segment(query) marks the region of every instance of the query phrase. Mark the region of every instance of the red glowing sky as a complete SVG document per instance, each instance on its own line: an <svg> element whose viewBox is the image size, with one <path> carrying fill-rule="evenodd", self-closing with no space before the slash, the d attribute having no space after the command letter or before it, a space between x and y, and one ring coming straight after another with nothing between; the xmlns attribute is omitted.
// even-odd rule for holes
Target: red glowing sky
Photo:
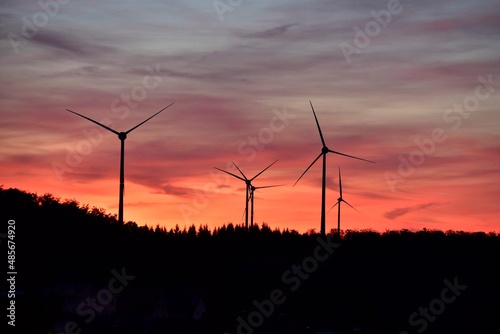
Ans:
<svg viewBox="0 0 500 334"><path fill-rule="evenodd" d="M361 212L342 206L342 227L346 229L450 229L472 231L500 231L498 180L500 176L499 93L500 10L495 1L483 0L472 3L422 1L402 4L384 17L389 1L273 1L273 5L248 2L217 12L212 2L184 1L175 4L123 2L119 4L70 2L49 15L36 3L7 2L2 11L1 104L0 139L1 184L41 194L49 193L117 213L120 142L116 136L64 110L68 108L105 123L117 131L126 131L170 103L174 105L129 134L126 144L125 175L125 220L168 227L207 224L211 227L229 223L242 224L245 201L245 183L212 168L216 167L239 173L230 163L235 162L249 179L278 158L278 162L252 182L257 186L281 184L285 186L256 190L255 221L272 227L319 230L321 194L321 160L293 187L294 182L321 151L321 142L308 101L312 100L329 149L376 161L376 165L332 154L327 157L327 210L338 198L338 167L342 168L343 198ZM336 227L336 210L327 214L327 230Z"/></svg>

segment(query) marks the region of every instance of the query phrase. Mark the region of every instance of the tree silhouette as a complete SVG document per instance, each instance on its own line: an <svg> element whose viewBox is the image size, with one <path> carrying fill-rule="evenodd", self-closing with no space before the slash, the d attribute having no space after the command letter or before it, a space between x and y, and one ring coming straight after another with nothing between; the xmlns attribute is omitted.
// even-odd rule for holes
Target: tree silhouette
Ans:
<svg viewBox="0 0 500 334"><path fill-rule="evenodd" d="M313 229L303 234L287 229L272 229L266 224L255 224L247 230L243 226L230 223L211 229L206 225L169 228L143 225L130 221L120 225L115 215L107 214L103 209L80 204L75 200L62 200L50 194L40 195L0 187L0 213L4 222L14 218L16 222L16 261L17 265L16 300L19 332L58 332L55 324L74 321L83 332L104 333L139 333L146 329L151 332L186 333L236 333L238 317L245 319L258 309L254 304L268 299L272 290L280 289L287 298L283 304L274 306L274 312L264 320L258 330L279 333L309 333L313 330L324 330L353 332L355 328L373 333L417 332L408 321L410 315L440 297L446 279L467 285L467 289L434 321L429 323L425 333L479 333L481 328L488 328L492 332L498 332L497 309L489 301L499 300L500 270L498 264L500 253L500 235L495 233L429 230L412 232L407 230L378 232L373 230L342 231L341 238L331 235L341 245L323 261L313 265L314 256L329 253L316 251L319 235ZM113 271L123 269L135 277L125 289L116 295L116 309L114 313L96 312L95 320L88 324L70 305L76 306L108 286ZM197 321L192 317L200 304L201 299L205 310ZM294 291L290 282L282 278L288 272L298 286ZM7 305L7 292L3 289L2 302ZM298 278L298 265L301 269L304 278ZM152 314L169 314L161 319Z"/></svg>

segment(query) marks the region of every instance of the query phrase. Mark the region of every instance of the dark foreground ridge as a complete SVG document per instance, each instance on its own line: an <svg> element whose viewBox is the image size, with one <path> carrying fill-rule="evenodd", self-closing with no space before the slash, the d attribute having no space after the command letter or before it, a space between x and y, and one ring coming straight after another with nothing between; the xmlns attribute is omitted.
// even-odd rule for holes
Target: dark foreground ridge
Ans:
<svg viewBox="0 0 500 334"><path fill-rule="evenodd" d="M101 209L82 206L73 200L62 201L50 195L39 196L18 190L0 188L0 206L3 226L0 232L2 253L7 257L6 225L9 219L16 221L16 333L215 333L441 333L499 333L500 234L470 233L451 231L389 231L382 233L371 231L350 231L343 233L341 239L333 235L323 238L314 233L300 234L295 231L272 230L266 225L253 227L249 230L230 224L211 231L205 226L169 229L139 226L133 222L118 224L116 217ZM9 289L4 276L0 294L4 311L9 303Z"/></svg>

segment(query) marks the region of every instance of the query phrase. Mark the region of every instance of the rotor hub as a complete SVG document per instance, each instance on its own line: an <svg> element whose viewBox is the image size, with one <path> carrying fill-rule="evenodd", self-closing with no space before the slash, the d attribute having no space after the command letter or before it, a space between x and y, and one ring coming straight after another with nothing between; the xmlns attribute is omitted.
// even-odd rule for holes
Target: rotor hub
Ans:
<svg viewBox="0 0 500 334"><path fill-rule="evenodd" d="M322 149L322 154L327 154L329 151L328 147L324 146Z"/></svg>
<svg viewBox="0 0 500 334"><path fill-rule="evenodd" d="M120 132L118 135L118 138L121 140L125 140L127 136L128 135L124 132Z"/></svg>

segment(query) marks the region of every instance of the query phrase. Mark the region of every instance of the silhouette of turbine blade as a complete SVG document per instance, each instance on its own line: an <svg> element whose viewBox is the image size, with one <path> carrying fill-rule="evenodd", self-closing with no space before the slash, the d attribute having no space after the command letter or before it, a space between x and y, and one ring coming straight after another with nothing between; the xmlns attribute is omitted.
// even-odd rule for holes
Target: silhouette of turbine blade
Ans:
<svg viewBox="0 0 500 334"><path fill-rule="evenodd" d="M374 163L376 162L365 159L349 155L339 152L332 150L329 149L328 152L329 152L341 155L352 158L368 162L373 163Z"/></svg>
<svg viewBox="0 0 500 334"><path fill-rule="evenodd" d="M125 134L127 134L129 133L140 126L154 117L169 107L175 103L176 102L172 102L171 104L162 109L158 112L153 115L145 120L134 127L125 132Z"/></svg>
<svg viewBox="0 0 500 334"><path fill-rule="evenodd" d="M324 153L320 153L317 158L313 161L301 175L294 184L293 187L294 187L303 176L314 164L323 154Z"/></svg>
<svg viewBox="0 0 500 334"><path fill-rule="evenodd" d="M117 130L112 129L107 126L100 123L90 118L73 111L68 109L64 109L67 111L77 115L90 121L112 132L118 135L119 135L119 132L115 131Z"/></svg>
<svg viewBox="0 0 500 334"><path fill-rule="evenodd" d="M270 186L265 186L255 187L255 189L262 189L276 187L283 186L285 185L268 185Z"/></svg>
<svg viewBox="0 0 500 334"><path fill-rule="evenodd" d="M356 211L359 212L358 210L351 205L346 201L342 199L342 203L343 202L349 206Z"/></svg>
<svg viewBox="0 0 500 334"><path fill-rule="evenodd" d="M248 180L247 178L237 165L232 161L233 164L238 170L243 177L245 179L243 179L244 181Z"/></svg>
<svg viewBox="0 0 500 334"><path fill-rule="evenodd" d="M276 160L264 169L259 173L249 180L252 181L260 175L274 164L278 161L278 159Z"/></svg>
<svg viewBox="0 0 500 334"><path fill-rule="evenodd" d="M325 141L319 124L317 117L315 113L315 111L311 101L309 101L312 109L313 113L317 126L320 136L323 146L324 147L326 147Z"/></svg>
<svg viewBox="0 0 500 334"><path fill-rule="evenodd" d="M250 190L247 186L247 194L249 194L248 197L247 202L247 207L249 202L250 203L252 201L254 194L254 192L251 188ZM245 209L243 211L242 218L244 217L247 210L246 206Z"/></svg>
<svg viewBox="0 0 500 334"><path fill-rule="evenodd" d="M339 186L340 194L340 198L342 198L342 186L341 179L340 166L339 168Z"/></svg>
<svg viewBox="0 0 500 334"><path fill-rule="evenodd" d="M252 202L251 201L254 195L254 191L250 189L249 191L248 202Z"/></svg>
<svg viewBox="0 0 500 334"><path fill-rule="evenodd" d="M212 167L218 170L228 174L239 179L243 181L247 181L246 180L237 175L234 174L219 168L215 167Z"/></svg>
<svg viewBox="0 0 500 334"><path fill-rule="evenodd" d="M250 191L250 195L248 196L247 205L252 201L253 195L253 191ZM247 212L247 208L245 207L243 210L243 215L242 213L241 218L245 217L245 213Z"/></svg>
<svg viewBox="0 0 500 334"><path fill-rule="evenodd" d="M339 204L339 201L337 201L329 210L328 212L330 212L333 208Z"/></svg>

